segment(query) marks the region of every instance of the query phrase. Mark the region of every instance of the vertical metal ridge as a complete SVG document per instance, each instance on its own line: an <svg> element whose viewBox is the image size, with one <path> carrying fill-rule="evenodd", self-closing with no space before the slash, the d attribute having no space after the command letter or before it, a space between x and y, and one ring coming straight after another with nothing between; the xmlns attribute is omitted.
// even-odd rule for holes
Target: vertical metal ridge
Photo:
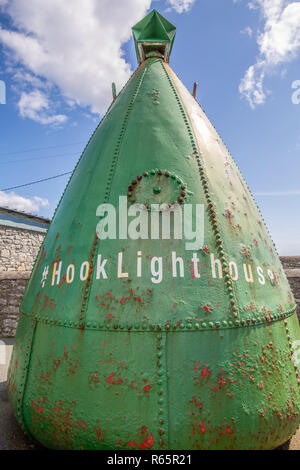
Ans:
<svg viewBox="0 0 300 470"><path fill-rule="evenodd" d="M131 97L127 111L121 125L121 129L119 134L108 174L104 198L103 202L107 204L110 198L112 184L117 164L119 159L123 140L134 105L144 79L144 77L148 69L146 64L138 69L141 75ZM89 301L91 280L95 263L95 258L98 246L98 237L96 233L95 234L89 257L90 263L89 275L85 285L83 299L81 307L79 323L81 328L84 329L87 306Z"/></svg>
<svg viewBox="0 0 300 470"><path fill-rule="evenodd" d="M180 95L167 70L167 64L165 65L161 60L161 64L164 70L174 94L184 122L184 124L187 129L193 151L193 155L197 162L199 174L209 211L210 220L217 248L221 262L224 275L225 286L229 302L229 310L234 318L238 318L238 304L229 270L229 266L227 257L223 248L223 242L214 203L210 195L209 182L205 170L202 153L199 147L192 124L190 121L189 116L183 105Z"/></svg>
<svg viewBox="0 0 300 470"><path fill-rule="evenodd" d="M159 449L169 449L169 405L168 382L167 348L167 332L159 331L156 335L156 364L158 391L158 421Z"/></svg>
<svg viewBox="0 0 300 470"><path fill-rule="evenodd" d="M27 435L32 439L35 440L31 433L26 425L24 418L24 399L28 382L30 371L30 367L33 348L33 344L35 339L35 335L37 326L37 321L30 319L27 316L27 321L30 321L31 330L30 335L27 342L25 350L23 350L26 360L23 366L22 374L21 379L21 388L18 388L17 397L17 408L16 413L18 421L24 432Z"/></svg>

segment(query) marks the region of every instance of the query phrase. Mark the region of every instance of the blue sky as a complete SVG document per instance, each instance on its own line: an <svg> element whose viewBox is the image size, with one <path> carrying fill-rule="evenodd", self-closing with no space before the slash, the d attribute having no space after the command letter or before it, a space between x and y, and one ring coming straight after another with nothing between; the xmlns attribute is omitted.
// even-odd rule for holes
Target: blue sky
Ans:
<svg viewBox="0 0 300 470"><path fill-rule="evenodd" d="M194 81L198 81L198 100L224 140L255 196L273 238L281 255L300 255L300 91L300 2L284 0L128 0L72 0L72 10L68 0L0 0L0 79L6 83L6 104L0 104L0 190L71 171L101 116L111 101L111 82L115 81L119 90L137 64L130 27L154 7L178 27L170 64L186 86L192 90ZM51 217L69 177L63 177L30 186L0 193L0 205L5 205Z"/></svg>

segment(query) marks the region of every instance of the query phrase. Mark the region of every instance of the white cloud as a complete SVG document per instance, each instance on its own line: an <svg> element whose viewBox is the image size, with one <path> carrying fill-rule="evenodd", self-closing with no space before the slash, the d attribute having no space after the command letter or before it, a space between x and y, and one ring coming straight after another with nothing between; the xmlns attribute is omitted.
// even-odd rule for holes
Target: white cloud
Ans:
<svg viewBox="0 0 300 470"><path fill-rule="evenodd" d="M103 113L111 101L111 82L115 82L119 91L132 73L130 66L123 57L122 46L131 36L131 27L144 16L152 0L83 0L49 0L45 1L35 0L10 0L3 9L10 15L14 28L9 30L0 27L0 40L7 50L10 60L14 58L16 68L20 67L33 77L45 79L58 87L67 102L90 108L93 113ZM45 124L57 121L57 117L47 114L52 109L46 105L50 100L50 91L47 90L48 97L44 96L44 100L36 95L36 89L26 89L19 102L20 113ZM34 104L30 105L27 95L35 91ZM186 0L177 4L185 9L191 1ZM40 105L44 113L42 120L36 106ZM2 6L4 0L0 0Z"/></svg>
<svg viewBox="0 0 300 470"><path fill-rule="evenodd" d="M49 200L35 196L33 198L29 198L23 197L13 192L5 193L7 192L0 191L0 206L5 207L16 210L27 212L27 213L38 212L40 208L47 207L49 206Z"/></svg>
<svg viewBox="0 0 300 470"><path fill-rule="evenodd" d="M67 120L67 116L59 114L50 116L48 112L50 108L49 101L46 95L39 90L33 90L31 93L22 92L18 105L19 111L21 116L25 118L29 118L33 120L42 124L62 124Z"/></svg>
<svg viewBox="0 0 300 470"><path fill-rule="evenodd" d="M189 11L195 2L195 0L167 0L167 2L171 7L172 10L173 8L176 12L181 14L181 13Z"/></svg>
<svg viewBox="0 0 300 470"><path fill-rule="evenodd" d="M246 27L242 30L239 32L242 34L249 35L247 36L252 37L253 31L251 27L248 26Z"/></svg>
<svg viewBox="0 0 300 470"><path fill-rule="evenodd" d="M265 76L265 71L262 62L256 64L249 67L240 83L239 90L242 95L247 99L251 107L254 109L256 105L265 103L266 97L266 93L263 87L263 83Z"/></svg>
<svg viewBox="0 0 300 470"><path fill-rule="evenodd" d="M249 9L259 9L264 19L264 31L258 34L257 41L259 48L259 56L255 64L250 66L241 82L239 89L241 94L246 98L252 108L265 102L268 93L265 89L264 82L266 75L276 70L279 66L296 58L300 50L300 2L285 0L253 0L248 3Z"/></svg>
<svg viewBox="0 0 300 470"><path fill-rule="evenodd" d="M51 87L51 83L46 81L44 81L27 71L19 67L15 70L16 69L12 68L6 71L13 73L13 80L19 84L24 88L28 85L29 85L36 88L45 89L50 89Z"/></svg>

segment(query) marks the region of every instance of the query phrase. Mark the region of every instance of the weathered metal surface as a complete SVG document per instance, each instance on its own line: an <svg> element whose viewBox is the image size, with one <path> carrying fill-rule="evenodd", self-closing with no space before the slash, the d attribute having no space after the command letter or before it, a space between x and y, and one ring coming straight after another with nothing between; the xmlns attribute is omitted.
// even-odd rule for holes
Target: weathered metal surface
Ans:
<svg viewBox="0 0 300 470"><path fill-rule="evenodd" d="M294 299L276 252L259 211L238 169L217 133L193 97L163 59L151 57L142 63L113 103L90 140L64 192L38 257L21 306L22 314L9 373L9 393L19 421L32 437L51 448L82 449L272 449L288 440L298 427L300 402L296 350L300 335ZM134 240L119 236L114 240L99 240L96 233L97 207L102 203L110 203L119 208L119 195L127 196L128 206L136 201L148 205L156 201L172 204L204 204L205 244L194 251L186 251L185 240L140 239ZM158 257L163 265L160 272L152 270L159 265Z"/></svg>
<svg viewBox="0 0 300 470"><path fill-rule="evenodd" d="M137 56L139 63L143 63L145 59L156 56L162 58L167 62L169 61L170 54L172 50L173 44L175 38L176 30L175 26L173 25L155 10L150 13L132 28L133 35Z"/></svg>

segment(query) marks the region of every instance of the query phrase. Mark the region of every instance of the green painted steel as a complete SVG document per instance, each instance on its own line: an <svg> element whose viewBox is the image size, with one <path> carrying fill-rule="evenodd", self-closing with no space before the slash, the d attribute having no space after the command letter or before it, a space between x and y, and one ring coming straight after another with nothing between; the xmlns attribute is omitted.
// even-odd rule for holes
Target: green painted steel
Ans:
<svg viewBox="0 0 300 470"><path fill-rule="evenodd" d="M135 25L132 29L135 45L138 60L140 64L147 58L155 56L163 58L167 62L171 53L176 32L175 26L173 25L155 10L154 10L148 14L148 15Z"/></svg>
<svg viewBox="0 0 300 470"><path fill-rule="evenodd" d="M63 194L39 254L24 296L8 380L9 395L18 420L27 434L47 447L61 449L272 449L289 439L299 426L300 408L298 363L300 334L295 302L274 246L260 213L240 173L219 136L196 101L156 50L161 31L157 26L158 14L153 12L146 20L153 49L152 54L143 61L111 106L88 143ZM101 219L99 205L109 203L125 214L124 200L132 209L136 203L144 204L142 226L150 218L149 206L156 203L176 204L184 210L190 205L204 207L204 243L189 251L185 239L126 238L122 222L116 221L116 239L100 239L99 223ZM156 213L154 230L168 208Z"/></svg>

